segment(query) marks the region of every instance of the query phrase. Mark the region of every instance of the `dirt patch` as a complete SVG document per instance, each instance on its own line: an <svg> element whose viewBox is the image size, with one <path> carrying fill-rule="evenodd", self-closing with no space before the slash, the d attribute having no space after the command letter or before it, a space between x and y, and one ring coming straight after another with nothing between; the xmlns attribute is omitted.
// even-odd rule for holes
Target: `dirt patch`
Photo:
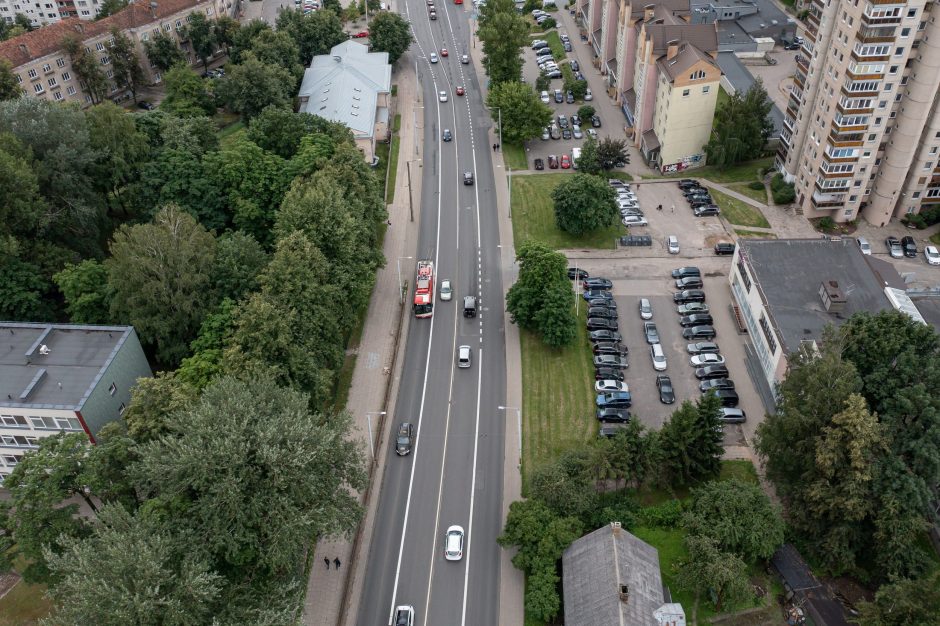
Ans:
<svg viewBox="0 0 940 626"><path fill-rule="evenodd" d="M830 224L831 218L824 217L818 218L811 218L808 220L812 226L816 231L824 234L840 236L843 235L851 235L855 233L857 229L857 223L852 222L836 223Z"/></svg>
<svg viewBox="0 0 940 626"><path fill-rule="evenodd" d="M733 239L726 234L713 234L705 236L705 245L708 247L714 247L715 244L720 243L734 243Z"/></svg>
<svg viewBox="0 0 940 626"><path fill-rule="evenodd" d="M4 574L0 574L0 598L4 597L10 590L14 588L17 583L21 580L21 576L17 572L11 571Z"/></svg>

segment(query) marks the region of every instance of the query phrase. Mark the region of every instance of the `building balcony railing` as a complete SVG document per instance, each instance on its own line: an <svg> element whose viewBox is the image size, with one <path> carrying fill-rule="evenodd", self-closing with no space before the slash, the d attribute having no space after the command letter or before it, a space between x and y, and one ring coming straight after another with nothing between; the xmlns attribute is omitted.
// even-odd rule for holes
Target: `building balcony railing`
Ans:
<svg viewBox="0 0 940 626"><path fill-rule="evenodd" d="M831 134L828 139L831 145L836 148L845 148L862 147L864 144L864 135L859 134L860 139L853 139L837 138L838 137ZM851 136L855 138L855 135Z"/></svg>
<svg viewBox="0 0 940 626"><path fill-rule="evenodd" d="M836 208L844 203L846 198L846 193L842 192L823 192L816 190L811 196L814 207L819 209Z"/></svg>
<svg viewBox="0 0 940 626"><path fill-rule="evenodd" d="M856 30L855 35L856 40L865 43L893 42L896 37L896 28L892 26L883 28L873 27L863 27Z"/></svg>
<svg viewBox="0 0 940 626"><path fill-rule="evenodd" d="M803 73L808 72L809 67L809 63L808 58L803 56L803 55L798 53L795 57L796 64L805 72Z"/></svg>
<svg viewBox="0 0 940 626"><path fill-rule="evenodd" d="M830 132L830 136L841 141L858 136L860 140L864 138L863 133L868 130L868 124L846 124L840 123L837 119L833 119Z"/></svg>
<svg viewBox="0 0 940 626"><path fill-rule="evenodd" d="M795 127L795 118L787 113L784 116L783 120L784 126L792 132Z"/></svg>
<svg viewBox="0 0 940 626"><path fill-rule="evenodd" d="M802 90L805 86L806 74L798 69L794 74L793 78L794 84Z"/></svg>
<svg viewBox="0 0 940 626"><path fill-rule="evenodd" d="M896 16L884 17L869 16L864 13L861 17L862 24L866 26L892 26L900 24L902 19L900 15Z"/></svg>

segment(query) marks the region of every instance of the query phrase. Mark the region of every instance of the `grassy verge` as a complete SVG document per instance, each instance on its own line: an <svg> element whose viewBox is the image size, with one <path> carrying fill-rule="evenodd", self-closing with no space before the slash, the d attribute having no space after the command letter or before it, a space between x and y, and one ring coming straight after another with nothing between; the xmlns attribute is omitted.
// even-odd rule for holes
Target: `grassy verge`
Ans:
<svg viewBox="0 0 940 626"><path fill-rule="evenodd" d="M692 176L707 179L719 183L750 182L758 179L758 170L770 168L773 163L773 157L760 159L743 163L721 170L713 166L709 166L662 176L647 176L643 178L687 178Z"/></svg>
<svg viewBox="0 0 940 626"><path fill-rule="evenodd" d="M523 144L502 144L501 149L505 163L509 167L514 171L529 169L525 148Z"/></svg>
<svg viewBox="0 0 940 626"><path fill-rule="evenodd" d="M940 246L940 231L929 238L931 242L935 245L936 245Z"/></svg>
<svg viewBox="0 0 940 626"><path fill-rule="evenodd" d="M526 239L537 239L556 249L577 248L614 249L617 237L625 231L619 224L578 237L567 234L556 227L551 192L568 174L543 174L545 175L514 176L512 180L512 217L515 242L520 242Z"/></svg>
<svg viewBox="0 0 940 626"><path fill-rule="evenodd" d="M357 322L350 335L347 345L347 352L343 364L336 377L334 389L334 410L339 411L344 409L347 402L357 358L357 352L360 345L363 328L367 310L363 309L357 317Z"/></svg>
<svg viewBox="0 0 940 626"><path fill-rule="evenodd" d="M772 233L760 232L756 231L752 231L744 229L734 229L734 231L739 237L759 239L777 239L776 235Z"/></svg>
<svg viewBox="0 0 940 626"><path fill-rule="evenodd" d="M757 189L751 189L748 185L751 183L728 183L725 186L762 204L767 204L768 200L766 190L765 188Z"/></svg>
<svg viewBox="0 0 940 626"><path fill-rule="evenodd" d="M581 305L577 325L577 337L567 348L557 349L546 346L535 334L520 329L523 389L523 479L532 468L552 460L565 450L596 436L597 425L593 415L594 407L592 387L594 369L585 326L585 308Z"/></svg>
<svg viewBox="0 0 940 626"><path fill-rule="evenodd" d="M555 60L560 63L562 60L566 59L566 54L563 43L561 41L557 31L553 30L543 37L546 42L547 42Z"/></svg>
<svg viewBox="0 0 940 626"><path fill-rule="evenodd" d="M742 201L711 188L709 191L715 202L720 208L723 217L732 224L739 226L766 228L770 228L770 224L759 209L751 206Z"/></svg>
<svg viewBox="0 0 940 626"><path fill-rule="evenodd" d="M394 202L395 191L396 187L395 181L396 181L399 158L400 146L400 138L396 133L392 138L389 158L388 173L388 184L386 188L386 203L390 204Z"/></svg>
<svg viewBox="0 0 940 626"><path fill-rule="evenodd" d="M30 584L21 580L5 595L0 600L0 626L31 626L39 623L40 619L48 616L51 610L51 601L45 596L46 585ZM20 571L25 565L20 558L13 566Z"/></svg>

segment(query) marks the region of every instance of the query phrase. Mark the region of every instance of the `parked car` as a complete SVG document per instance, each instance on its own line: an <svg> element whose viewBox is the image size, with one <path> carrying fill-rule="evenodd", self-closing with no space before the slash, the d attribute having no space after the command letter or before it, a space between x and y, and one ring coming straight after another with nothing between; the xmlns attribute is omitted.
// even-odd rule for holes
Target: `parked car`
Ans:
<svg viewBox="0 0 940 626"><path fill-rule="evenodd" d="M574 280L585 280L589 278L589 274L586 270L578 268L572 267L567 268L567 275L569 279Z"/></svg>
<svg viewBox="0 0 940 626"><path fill-rule="evenodd" d="M601 120L599 116L595 114L591 118L591 123L593 128L600 128L602 124L601 125Z"/></svg>
<svg viewBox="0 0 940 626"><path fill-rule="evenodd" d="M692 343L687 345L687 352L692 355L711 353L715 353L719 352L719 347L717 343L706 341Z"/></svg>
<svg viewBox="0 0 940 626"><path fill-rule="evenodd" d="M885 244L887 249L889 253L892 258L903 258L903 250L901 246L900 242L897 238L893 236L886 237Z"/></svg>
<svg viewBox="0 0 940 626"><path fill-rule="evenodd" d="M638 227L645 226L649 225L648 221L643 217L639 215L627 215L622 217L622 224L627 227L632 226Z"/></svg>
<svg viewBox="0 0 940 626"><path fill-rule="evenodd" d="M679 279L689 277L701 277L701 271L698 267L692 266L686 266L672 270L671 274L672 278Z"/></svg>
<svg viewBox="0 0 940 626"><path fill-rule="evenodd" d="M680 317L679 324L683 327L688 327L702 325L709 325L713 324L713 317L708 313L697 313Z"/></svg>
<svg viewBox="0 0 940 626"><path fill-rule="evenodd" d="M609 379L617 381L622 381L624 377L621 369L613 367L599 367L595 369L595 379L600 380Z"/></svg>
<svg viewBox="0 0 940 626"><path fill-rule="evenodd" d="M690 357L690 365L694 367L700 367L708 365L718 365L716 364L725 365L725 358L721 355L717 353L707 353L705 354L700 354Z"/></svg>
<svg viewBox="0 0 940 626"><path fill-rule="evenodd" d="M589 308L587 313L588 317L592 317L612 319L618 319L618 314L616 309L605 307L594 306Z"/></svg>
<svg viewBox="0 0 940 626"><path fill-rule="evenodd" d="M461 58L461 63L464 64L469 64L469 57L467 54L463 54Z"/></svg>
<svg viewBox="0 0 940 626"><path fill-rule="evenodd" d="M873 252L870 244L866 238L862 237L857 237L856 240L860 249L863 254L869 255Z"/></svg>
<svg viewBox="0 0 940 626"><path fill-rule="evenodd" d="M735 243L723 243L716 243L714 247L714 253L717 255L733 255L735 250Z"/></svg>
<svg viewBox="0 0 940 626"><path fill-rule="evenodd" d="M677 312L681 315L688 315L700 313L709 313L709 308L707 304L699 302L694 302L692 303L685 304L677 306Z"/></svg>
<svg viewBox="0 0 940 626"><path fill-rule="evenodd" d="M559 140L561 137L561 132L557 125L553 124L550 130L550 136L552 140Z"/></svg>
<svg viewBox="0 0 940 626"><path fill-rule="evenodd" d="M693 213L695 217L717 216L720 215L720 208L716 205L706 205L693 209Z"/></svg>
<svg viewBox="0 0 940 626"><path fill-rule="evenodd" d="M626 424L622 423L602 423L599 429L598 436L609 439L616 437L618 433L626 427Z"/></svg>
<svg viewBox="0 0 940 626"><path fill-rule="evenodd" d="M555 89L554 92L554 101L559 104L563 102L564 98L562 91L559 89Z"/></svg>
<svg viewBox="0 0 940 626"><path fill-rule="evenodd" d="M597 298L587 301L588 307L602 307L616 310L618 308L616 300L612 299Z"/></svg>
<svg viewBox="0 0 940 626"><path fill-rule="evenodd" d="M682 334L683 338L688 339L711 339L715 337L716 332L713 326L703 325L705 326L696 326L685 328Z"/></svg>
<svg viewBox="0 0 940 626"><path fill-rule="evenodd" d="M536 158L534 161L534 166L535 170L544 170L544 161L540 158Z"/></svg>
<svg viewBox="0 0 940 626"><path fill-rule="evenodd" d="M702 393L706 393L711 390L716 389L734 389L735 387L734 383L731 379L725 378L720 378L716 379L710 379L702 381L699 385L699 388Z"/></svg>
<svg viewBox="0 0 940 626"><path fill-rule="evenodd" d="M705 302L705 293L700 289L689 289L673 293L674 302L678 304L682 303L697 302Z"/></svg>
<svg viewBox="0 0 940 626"><path fill-rule="evenodd" d="M926 260L929 265L940 265L940 251L934 246L929 245L924 248L924 255Z"/></svg>
<svg viewBox="0 0 940 626"><path fill-rule="evenodd" d="M918 253L916 243L913 237L909 236L906 236L901 239L901 245L903 252L904 256L910 258L916 258Z"/></svg>
<svg viewBox="0 0 940 626"><path fill-rule="evenodd" d="M695 376L700 380L712 378L727 378L729 374L726 365L710 365L695 369Z"/></svg>
<svg viewBox="0 0 940 626"><path fill-rule="evenodd" d="M558 160L556 155L550 155L548 156L548 160L549 168L552 169L558 169Z"/></svg>
<svg viewBox="0 0 940 626"><path fill-rule="evenodd" d="M616 408L629 408L632 404L632 398L629 392L618 392L599 393L596 397L595 401L598 408L603 408L607 407Z"/></svg>
<svg viewBox="0 0 940 626"><path fill-rule="evenodd" d="M627 383L611 379L595 380L595 393L621 392L630 392Z"/></svg>
<svg viewBox="0 0 940 626"><path fill-rule="evenodd" d="M563 75L561 71L556 69L557 70L553 70L545 72L544 75L551 79L552 79L562 78Z"/></svg>
<svg viewBox="0 0 940 626"><path fill-rule="evenodd" d="M614 355L605 354L592 357L595 367L614 367L622 369L626 369L628 366L628 360L626 355Z"/></svg>
<svg viewBox="0 0 940 626"><path fill-rule="evenodd" d="M572 134L575 139L582 139L584 135L579 125L573 123L572 128Z"/></svg>
<svg viewBox="0 0 940 626"><path fill-rule="evenodd" d="M671 254L680 254L680 249L678 237L674 235L670 235L666 237L665 243L667 250Z"/></svg>
<svg viewBox="0 0 940 626"><path fill-rule="evenodd" d="M651 305L650 300L646 298L641 298L639 302L639 311L641 319L646 320L652 319L653 315L653 311Z"/></svg>
<svg viewBox="0 0 940 626"><path fill-rule="evenodd" d="M569 155L565 154L563 154L561 158L561 164L560 164L562 169L570 169L571 167L571 161Z"/></svg>
<svg viewBox="0 0 940 626"><path fill-rule="evenodd" d="M608 300L613 300L613 296L608 290L598 289L594 289L592 290L585 291L581 294L585 301L588 301L600 298Z"/></svg>
<svg viewBox="0 0 940 626"><path fill-rule="evenodd" d="M604 330L619 331L619 326L618 321L615 319L601 318L588 318L586 324L587 330Z"/></svg>
<svg viewBox="0 0 940 626"><path fill-rule="evenodd" d="M157 108L150 101L142 100L137 103L138 108L149 111Z"/></svg>
<svg viewBox="0 0 940 626"><path fill-rule="evenodd" d="M664 371L667 367L667 362L665 354L660 343L655 343L650 346L650 354L654 370L659 371Z"/></svg>
<svg viewBox="0 0 940 626"><path fill-rule="evenodd" d="M630 412L622 408L608 407L596 409L596 417L598 421L608 423L617 423L624 424L629 422L631 418Z"/></svg>
<svg viewBox="0 0 940 626"><path fill-rule="evenodd" d="M737 407L740 400L737 392L733 389L714 389L707 392L717 396L722 407Z"/></svg>
<svg viewBox="0 0 940 626"><path fill-rule="evenodd" d="M670 377L667 375L656 375L656 385L659 391L660 401L664 404L673 404L675 401L675 396Z"/></svg>
<svg viewBox="0 0 940 626"><path fill-rule="evenodd" d="M605 342L609 341L614 342L618 342L622 341L622 335L618 332L607 330L596 330L589 333L589 340L592 342Z"/></svg>
<svg viewBox="0 0 940 626"><path fill-rule="evenodd" d="M572 138L572 134L571 130L568 129L570 128L563 128L562 131L562 139L565 140L571 140Z"/></svg>
<svg viewBox="0 0 940 626"><path fill-rule="evenodd" d="M658 330L654 322L644 322L643 326L646 342L651 345L656 343L660 343L660 339L659 337Z"/></svg>
<svg viewBox="0 0 940 626"><path fill-rule="evenodd" d="M720 411L719 418L722 422L729 423L744 423L746 420L746 413L740 408L722 407Z"/></svg>
<svg viewBox="0 0 940 626"><path fill-rule="evenodd" d="M549 104L550 100L550 98L548 92L543 90L542 92L541 90L540 98L541 102L545 104Z"/></svg>
<svg viewBox="0 0 940 626"><path fill-rule="evenodd" d="M399 424L396 436L396 454L402 457L411 453L414 437L413 436L414 429L412 424L408 422L403 422Z"/></svg>
<svg viewBox="0 0 940 626"><path fill-rule="evenodd" d="M581 119L579 115L575 113L570 116L570 121L573 126L576 125L580 126L581 124Z"/></svg>
<svg viewBox="0 0 940 626"><path fill-rule="evenodd" d="M701 288L703 284L701 277L697 276L690 276L688 277L680 278L675 281L676 288L680 290Z"/></svg>
<svg viewBox="0 0 940 626"><path fill-rule="evenodd" d="M584 99L586 101L591 101L593 100L593 96L592 92L590 88L587 88L585 92Z"/></svg>
<svg viewBox="0 0 940 626"><path fill-rule="evenodd" d="M613 285L612 280L602 277L596 277L592 278L587 278L582 281L582 288L584 291L599 290L603 290L608 291L612 289Z"/></svg>
<svg viewBox="0 0 940 626"><path fill-rule="evenodd" d="M571 90L567 90L566 95L566 103L571 104L575 103L575 98L573 93Z"/></svg>

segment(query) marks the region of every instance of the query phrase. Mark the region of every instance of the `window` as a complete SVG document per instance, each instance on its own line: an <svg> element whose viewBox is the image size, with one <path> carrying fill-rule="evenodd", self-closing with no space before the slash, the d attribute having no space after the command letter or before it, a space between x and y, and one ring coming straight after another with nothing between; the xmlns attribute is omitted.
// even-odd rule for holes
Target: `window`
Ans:
<svg viewBox="0 0 940 626"><path fill-rule="evenodd" d="M103 51L105 48L104 44L102 42L98 42L95 46L97 51Z"/></svg>
<svg viewBox="0 0 940 626"><path fill-rule="evenodd" d="M74 86L68 86L67 88L67 92L69 96L75 95L76 91L76 90Z"/></svg>
<svg viewBox="0 0 940 626"><path fill-rule="evenodd" d="M68 72L63 72L61 77L63 81L67 81L71 79L70 73Z"/></svg>
<svg viewBox="0 0 940 626"><path fill-rule="evenodd" d="M170 32L171 28L172 30L172 25L168 23L167 23L163 25L163 30L166 32Z"/></svg>
<svg viewBox="0 0 940 626"><path fill-rule="evenodd" d="M895 65L891 65L893 66L890 66L889 71L890 74L895 74L898 72L899 66Z"/></svg>
<svg viewBox="0 0 940 626"><path fill-rule="evenodd" d="M915 198L915 199L920 197L921 193L920 191L915 191L917 192L913 192L912 197Z"/></svg>
<svg viewBox="0 0 940 626"><path fill-rule="evenodd" d="M35 69L29 69L27 73L30 79L37 78L38 74Z"/></svg>
<svg viewBox="0 0 940 626"><path fill-rule="evenodd" d="M933 155L937 153L938 148L935 146L930 148L929 154Z"/></svg>
<svg viewBox="0 0 940 626"><path fill-rule="evenodd" d="M912 18L916 17L917 11L916 7L908 10L907 14L907 18Z"/></svg>
<svg viewBox="0 0 940 626"><path fill-rule="evenodd" d="M42 69L43 72L47 72L51 71L51 67L50 64L46 63L47 64L43 64Z"/></svg>
<svg viewBox="0 0 940 626"><path fill-rule="evenodd" d="M856 195L850 195L849 201L852 203L854 203L858 201L858 196Z"/></svg>
<svg viewBox="0 0 940 626"><path fill-rule="evenodd" d="M895 56L899 56L903 55L904 51L904 47L897 47L895 51Z"/></svg>
<svg viewBox="0 0 940 626"><path fill-rule="evenodd" d="M8 466L12 466L16 465L19 461L20 456L14 455L6 455L6 454L2 456L4 463Z"/></svg>
<svg viewBox="0 0 940 626"><path fill-rule="evenodd" d="M882 118L877 116L874 120L874 126L880 126L882 123ZM870 140L873 140L873 135L870 135Z"/></svg>
<svg viewBox="0 0 940 626"><path fill-rule="evenodd" d="M18 74L16 74L16 79L18 84L21 84L23 81L22 76Z"/></svg>
<svg viewBox="0 0 940 626"><path fill-rule="evenodd" d="M49 78L47 82L48 82L49 87L56 87L57 85L57 81L55 77L54 76Z"/></svg>
<svg viewBox="0 0 940 626"><path fill-rule="evenodd" d="M141 35L141 40L146 42L147 41L149 40L149 33L146 33L146 32Z"/></svg>
<svg viewBox="0 0 940 626"><path fill-rule="evenodd" d="M746 269L746 267L739 256L737 267L744 283L745 291L749 293L751 286L751 281Z"/></svg>
<svg viewBox="0 0 940 626"><path fill-rule="evenodd" d="M868 137L868 141L870 142L875 141L876 137L876 134L869 134ZM875 125L880 125L880 122L877 124ZM879 119L880 121L880 118L876 118Z"/></svg>
<svg viewBox="0 0 940 626"><path fill-rule="evenodd" d="M853 211L852 209L848 209L844 211L844 216L847 217L851 217L852 213L853 215Z"/></svg>
<svg viewBox="0 0 940 626"><path fill-rule="evenodd" d="M886 108L887 102L888 101L879 101L879 108Z"/></svg>
<svg viewBox="0 0 940 626"><path fill-rule="evenodd" d="M933 165L933 161L929 161L925 163L922 169L924 170L928 170L932 169Z"/></svg>
<svg viewBox="0 0 940 626"><path fill-rule="evenodd" d="M114 382L113 381L110 385L108 390L110 395L113 396L115 395L117 390L116 386Z"/></svg>
<svg viewBox="0 0 940 626"><path fill-rule="evenodd" d="M702 89L702 93L705 94L709 93L710 89L710 86L703 86Z"/></svg>
<svg viewBox="0 0 940 626"><path fill-rule="evenodd" d="M42 84L41 83L37 83L33 85L34 91L34 92L38 94L44 92L44 88Z"/></svg>
<svg viewBox="0 0 940 626"><path fill-rule="evenodd" d="M907 27L901 29L901 38L906 38L910 36L911 29Z"/></svg>
<svg viewBox="0 0 940 626"><path fill-rule="evenodd" d="M100 63L103 65L107 65L111 63L111 60L109 56L105 56L100 59Z"/></svg>
<svg viewBox="0 0 940 626"><path fill-rule="evenodd" d="M63 58L58 58L56 61L57 66L60 68L64 67L65 65L65 63Z"/></svg>
<svg viewBox="0 0 940 626"><path fill-rule="evenodd" d="M123 416L124 413L126 409L125 403L124 405L123 401L120 405L119 410L119 416Z"/></svg>
<svg viewBox="0 0 940 626"><path fill-rule="evenodd" d="M684 89L682 93L683 98L684 97L688 97L690 94L690 89Z"/></svg>
<svg viewBox="0 0 940 626"><path fill-rule="evenodd" d="M863 156L863 158L870 158L871 154L871 152L869 151L864 151Z"/></svg>
<svg viewBox="0 0 940 626"><path fill-rule="evenodd" d="M699 71L694 72L689 76L689 80L697 80L704 79L706 75L704 71L703 70L699 70Z"/></svg>
<svg viewBox="0 0 940 626"><path fill-rule="evenodd" d="M21 415L0 415L0 423L7 427L29 428L29 422L27 422L26 417Z"/></svg>

